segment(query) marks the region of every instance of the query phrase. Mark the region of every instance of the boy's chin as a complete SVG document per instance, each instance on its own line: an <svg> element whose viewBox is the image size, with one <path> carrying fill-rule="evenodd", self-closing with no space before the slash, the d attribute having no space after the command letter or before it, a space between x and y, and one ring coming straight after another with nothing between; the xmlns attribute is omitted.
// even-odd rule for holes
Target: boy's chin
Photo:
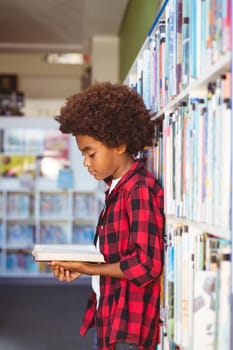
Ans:
<svg viewBox="0 0 233 350"><path fill-rule="evenodd" d="M102 177L97 174L92 174L93 177L97 180L102 180Z"/></svg>

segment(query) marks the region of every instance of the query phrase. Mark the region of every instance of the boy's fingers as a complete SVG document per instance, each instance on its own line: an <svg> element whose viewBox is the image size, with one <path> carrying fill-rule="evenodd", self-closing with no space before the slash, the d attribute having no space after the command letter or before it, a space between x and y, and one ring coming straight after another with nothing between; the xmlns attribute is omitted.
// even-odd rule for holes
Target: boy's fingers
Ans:
<svg viewBox="0 0 233 350"><path fill-rule="evenodd" d="M55 277L58 277L59 275L59 267L57 266L55 266L53 272Z"/></svg>
<svg viewBox="0 0 233 350"><path fill-rule="evenodd" d="M71 274L70 271L66 270L65 273L65 277L67 282L71 282L72 280Z"/></svg>

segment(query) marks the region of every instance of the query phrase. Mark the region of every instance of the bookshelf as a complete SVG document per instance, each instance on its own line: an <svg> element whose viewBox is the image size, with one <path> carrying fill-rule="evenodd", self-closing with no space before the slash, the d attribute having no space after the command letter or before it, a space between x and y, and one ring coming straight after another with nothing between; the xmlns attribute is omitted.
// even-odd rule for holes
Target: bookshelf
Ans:
<svg viewBox="0 0 233 350"><path fill-rule="evenodd" d="M77 161L78 155L77 147L71 136L62 134L58 131L56 122L52 119L46 118L12 117L0 117L0 141L1 145L0 164L0 277L47 277L51 275L46 263L35 263L31 253L34 244L89 244L93 241L98 212L99 201L96 195L96 184L80 173ZM65 177L61 182L60 171L65 169Z"/></svg>
<svg viewBox="0 0 233 350"><path fill-rule="evenodd" d="M155 122L155 146L145 151L148 169L153 172L164 188L165 226L165 261L161 300L161 341L158 348L162 350L178 349L182 350L231 349L233 341L231 333L233 304L232 289L233 284L232 243L232 98L232 5L230 0L212 1L167 0L163 2L145 41L142 46L124 82L141 95Z"/></svg>

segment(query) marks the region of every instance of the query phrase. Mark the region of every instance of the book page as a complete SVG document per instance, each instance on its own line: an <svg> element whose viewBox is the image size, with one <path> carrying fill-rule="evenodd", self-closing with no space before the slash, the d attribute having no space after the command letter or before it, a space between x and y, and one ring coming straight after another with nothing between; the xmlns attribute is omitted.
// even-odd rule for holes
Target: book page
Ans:
<svg viewBox="0 0 233 350"><path fill-rule="evenodd" d="M81 261L98 262L103 263L104 259L103 255L98 251L94 245L71 245L67 244L49 245L40 245L36 244L32 250L32 254L36 261L50 261L54 260L67 261Z"/></svg>

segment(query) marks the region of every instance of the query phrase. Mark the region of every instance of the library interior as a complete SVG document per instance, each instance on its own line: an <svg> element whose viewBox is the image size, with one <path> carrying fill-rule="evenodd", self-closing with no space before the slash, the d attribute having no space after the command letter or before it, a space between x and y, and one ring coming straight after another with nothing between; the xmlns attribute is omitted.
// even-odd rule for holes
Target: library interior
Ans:
<svg viewBox="0 0 233 350"><path fill-rule="evenodd" d="M104 181L96 181L83 165L83 158L72 135L60 132L56 117L71 95L83 92L96 82L108 82L126 85L140 95L154 125L154 143L138 155L163 189L164 239L164 258L160 284L159 327L153 331L158 333L158 343L153 347L136 347L131 349L166 350L233 350L233 266L232 262L233 240L233 185L232 43L232 0L93 0L49 0L42 2L27 0L1 2L0 22L0 224L0 350L106 350L95 346L95 328L91 329L84 338L79 334L89 293L93 290L91 276L84 275L71 283L55 279L47 261L36 261L33 252L39 247L43 253L50 247L59 251L92 248L100 213L104 209L106 185Z"/></svg>

